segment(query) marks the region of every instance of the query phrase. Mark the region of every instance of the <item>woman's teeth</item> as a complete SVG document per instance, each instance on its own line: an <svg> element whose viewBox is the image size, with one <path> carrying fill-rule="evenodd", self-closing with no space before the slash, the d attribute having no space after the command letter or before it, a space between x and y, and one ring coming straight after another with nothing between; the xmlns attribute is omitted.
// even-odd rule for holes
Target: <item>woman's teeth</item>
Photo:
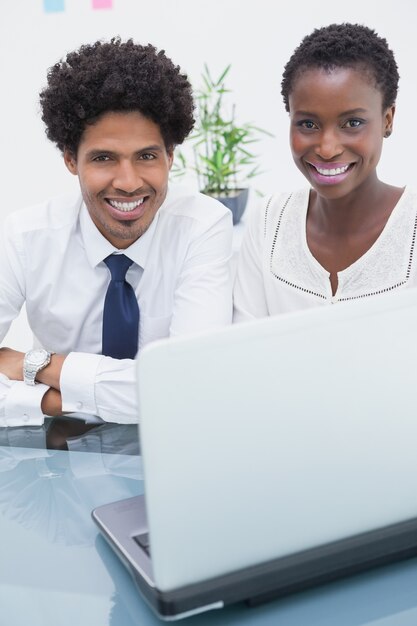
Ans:
<svg viewBox="0 0 417 626"><path fill-rule="evenodd" d="M349 167L349 165L344 165L346 166L338 167L339 168L326 169L320 168L316 166L315 167L319 174L326 176L333 176L345 173Z"/></svg>

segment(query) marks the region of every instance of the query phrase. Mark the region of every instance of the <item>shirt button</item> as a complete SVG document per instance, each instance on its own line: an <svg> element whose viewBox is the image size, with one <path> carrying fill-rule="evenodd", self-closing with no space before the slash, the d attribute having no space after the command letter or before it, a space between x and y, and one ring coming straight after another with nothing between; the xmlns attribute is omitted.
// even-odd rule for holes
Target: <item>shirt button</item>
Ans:
<svg viewBox="0 0 417 626"><path fill-rule="evenodd" d="M83 407L83 403L81 402L77 402L76 407L77 410L81 410Z"/></svg>

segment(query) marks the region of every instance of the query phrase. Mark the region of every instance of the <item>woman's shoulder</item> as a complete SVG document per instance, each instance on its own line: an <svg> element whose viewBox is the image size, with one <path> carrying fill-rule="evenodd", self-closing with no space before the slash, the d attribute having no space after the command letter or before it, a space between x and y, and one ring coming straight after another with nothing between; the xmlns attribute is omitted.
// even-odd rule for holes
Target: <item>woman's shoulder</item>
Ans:
<svg viewBox="0 0 417 626"><path fill-rule="evenodd" d="M270 196L265 204L262 217L264 224L265 236L271 229L275 230L277 225L282 219L286 219L288 213L292 219L298 220L299 215L303 220L307 209L309 197L310 188L302 188L291 191L280 191Z"/></svg>
<svg viewBox="0 0 417 626"><path fill-rule="evenodd" d="M305 215L309 197L309 188L292 191L282 191L264 196L263 198L251 206L245 217L247 236L256 239L261 246L261 241L269 240L274 234L282 219L287 220L287 213L292 220L298 221L300 216Z"/></svg>
<svg viewBox="0 0 417 626"><path fill-rule="evenodd" d="M414 205L417 201L417 189L411 187L407 185L403 189L400 200L402 198L406 201L411 201Z"/></svg>

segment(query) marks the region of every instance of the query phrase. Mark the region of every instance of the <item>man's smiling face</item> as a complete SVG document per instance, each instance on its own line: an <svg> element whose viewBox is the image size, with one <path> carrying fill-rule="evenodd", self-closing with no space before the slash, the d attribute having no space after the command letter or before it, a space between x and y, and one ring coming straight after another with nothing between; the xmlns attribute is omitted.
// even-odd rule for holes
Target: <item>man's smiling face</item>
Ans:
<svg viewBox="0 0 417 626"><path fill-rule="evenodd" d="M96 122L86 127L75 156L67 150L64 153L64 160L71 173L78 176L83 198L93 222L104 237L117 248L125 249L140 237L149 227L156 213L166 197L169 173L173 158L172 151L166 147L158 125L138 112L111 112L103 114Z"/></svg>

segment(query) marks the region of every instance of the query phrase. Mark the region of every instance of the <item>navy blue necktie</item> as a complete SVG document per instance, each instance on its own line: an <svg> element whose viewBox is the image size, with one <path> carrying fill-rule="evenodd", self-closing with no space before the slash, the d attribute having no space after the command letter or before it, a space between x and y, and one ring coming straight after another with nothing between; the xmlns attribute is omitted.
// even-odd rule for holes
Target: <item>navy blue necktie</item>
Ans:
<svg viewBox="0 0 417 626"><path fill-rule="evenodd" d="M132 287L125 279L126 273L133 261L122 254L118 255L114 254L103 260L111 272L111 280L109 284L105 299L103 313L102 354L108 356L119 359L135 357L137 352L139 321L139 308L136 296Z"/></svg>

